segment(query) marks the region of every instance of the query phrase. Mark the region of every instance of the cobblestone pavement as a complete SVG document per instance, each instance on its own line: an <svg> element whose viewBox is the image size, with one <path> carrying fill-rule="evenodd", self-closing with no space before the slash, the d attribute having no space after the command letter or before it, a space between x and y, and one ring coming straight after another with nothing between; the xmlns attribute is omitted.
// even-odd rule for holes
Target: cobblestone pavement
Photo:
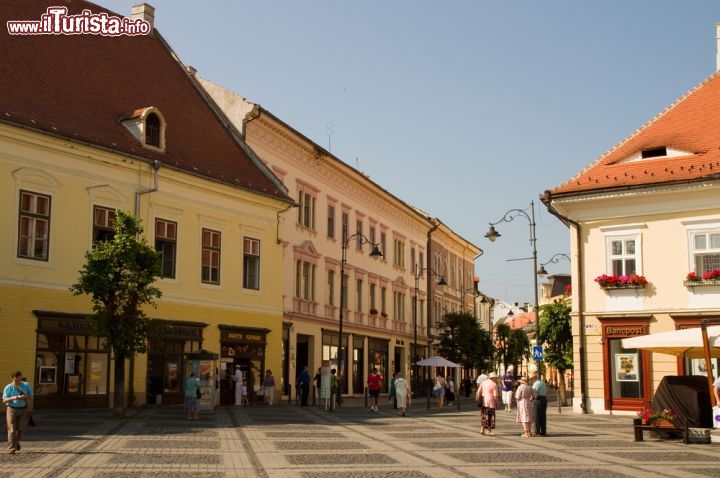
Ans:
<svg viewBox="0 0 720 478"><path fill-rule="evenodd" d="M185 421L179 408L147 408L130 411L131 418L120 420L111 418L108 411L47 411L34 414L39 427L29 430L18 455L0 454L0 477L89 477L116 478L145 477L193 478L218 477L381 478L506 477L534 475L565 478L666 477L720 477L719 457L720 445L683 445L679 440L659 440L646 431L646 442L634 443L630 417L582 416L548 410L549 437L520 438L520 426L514 422L514 414L498 411L496 437L479 436L479 412L471 402L462 409L425 410L424 404L412 406L407 417L398 417L385 402L378 413L372 413L358 400L347 400L341 409L331 414L314 407L280 406L223 408L196 421Z"/></svg>

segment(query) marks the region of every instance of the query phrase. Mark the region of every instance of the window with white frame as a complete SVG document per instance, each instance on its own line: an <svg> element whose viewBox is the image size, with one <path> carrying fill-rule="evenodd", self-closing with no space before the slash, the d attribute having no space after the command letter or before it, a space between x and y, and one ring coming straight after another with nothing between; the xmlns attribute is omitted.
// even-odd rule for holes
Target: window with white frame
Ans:
<svg viewBox="0 0 720 478"><path fill-rule="evenodd" d="M326 301L328 305L333 306L335 305L334 292L335 274L335 270L327 270L327 282Z"/></svg>
<svg viewBox="0 0 720 478"><path fill-rule="evenodd" d="M51 200L50 196L27 191L20 191L19 229L18 246L18 257L32 259L48 261L48 250L50 215L50 206Z"/></svg>
<svg viewBox="0 0 720 478"><path fill-rule="evenodd" d="M260 258L260 240L244 237L243 250L243 287L246 289L250 289L259 290Z"/></svg>
<svg viewBox="0 0 720 478"><path fill-rule="evenodd" d="M393 318L398 321L405 321L405 294L401 292L393 292L394 300L394 313Z"/></svg>
<svg viewBox="0 0 720 478"><path fill-rule="evenodd" d="M315 229L315 197L303 189L300 189L298 195L298 202L300 206L298 212L298 223L303 226L309 229Z"/></svg>
<svg viewBox="0 0 720 478"><path fill-rule="evenodd" d="M398 267L404 267L405 263L404 258L405 245L403 241L398 239L394 239L394 260L393 264Z"/></svg>
<svg viewBox="0 0 720 478"><path fill-rule="evenodd" d="M335 237L335 207L332 205L328 205L327 226L327 237L334 239Z"/></svg>
<svg viewBox="0 0 720 478"><path fill-rule="evenodd" d="M315 297L315 271L316 267L314 264L297 259L296 262L296 274L295 297L310 301L314 301Z"/></svg>
<svg viewBox="0 0 720 478"><path fill-rule="evenodd" d="M214 284L220 284L220 265L221 243L221 232L204 228L202 228L202 258L201 279L203 283Z"/></svg>
<svg viewBox="0 0 720 478"><path fill-rule="evenodd" d="M608 265L608 269L612 275L617 276L639 274L640 269L639 242L639 236L609 236L607 239Z"/></svg>
<svg viewBox="0 0 720 478"><path fill-rule="evenodd" d="M715 270L720 270L720 229L709 230L693 231L690 234L690 251L695 273L699 276Z"/></svg>

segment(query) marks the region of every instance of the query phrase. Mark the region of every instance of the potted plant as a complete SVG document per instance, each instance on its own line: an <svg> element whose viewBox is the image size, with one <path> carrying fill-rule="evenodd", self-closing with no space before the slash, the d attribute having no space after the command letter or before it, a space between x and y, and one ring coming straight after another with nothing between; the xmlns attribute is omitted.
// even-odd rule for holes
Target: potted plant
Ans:
<svg viewBox="0 0 720 478"><path fill-rule="evenodd" d="M644 288L648 283L647 279L643 276L635 274L618 276L603 274L593 279L598 283L601 288L606 289L635 288Z"/></svg>
<svg viewBox="0 0 720 478"><path fill-rule="evenodd" d="M378 310L374 308L371 308L369 311L370 315L375 316L378 314Z"/></svg>
<svg viewBox="0 0 720 478"><path fill-rule="evenodd" d="M678 417L676 412L670 409L656 410L649 408L642 408L636 413L642 420L644 424L660 427L674 427Z"/></svg>
<svg viewBox="0 0 720 478"><path fill-rule="evenodd" d="M381 312L381 317L386 318L388 317L388 314L385 312Z"/></svg>

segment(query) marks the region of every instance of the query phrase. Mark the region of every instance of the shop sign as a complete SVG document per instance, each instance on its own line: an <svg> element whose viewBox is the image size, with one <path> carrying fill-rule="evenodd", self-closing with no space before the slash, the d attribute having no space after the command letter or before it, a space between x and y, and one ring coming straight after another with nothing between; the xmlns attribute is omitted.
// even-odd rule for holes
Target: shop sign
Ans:
<svg viewBox="0 0 720 478"><path fill-rule="evenodd" d="M166 339L183 340L202 340L202 328L200 327L187 326L175 324L169 324L168 332L165 337Z"/></svg>
<svg viewBox="0 0 720 478"><path fill-rule="evenodd" d="M245 331L223 330L222 333L222 341L227 342L237 342L246 343L265 344L265 334L263 333L252 331Z"/></svg>
<svg viewBox="0 0 720 478"><path fill-rule="evenodd" d="M605 328L606 335L610 336L615 335L624 336L643 335L643 328L640 326L623 326L617 327L609 326Z"/></svg>
<svg viewBox="0 0 720 478"><path fill-rule="evenodd" d="M44 331L60 331L72 334L78 334L83 335L92 333L89 320L81 318L41 318L39 324L39 330Z"/></svg>

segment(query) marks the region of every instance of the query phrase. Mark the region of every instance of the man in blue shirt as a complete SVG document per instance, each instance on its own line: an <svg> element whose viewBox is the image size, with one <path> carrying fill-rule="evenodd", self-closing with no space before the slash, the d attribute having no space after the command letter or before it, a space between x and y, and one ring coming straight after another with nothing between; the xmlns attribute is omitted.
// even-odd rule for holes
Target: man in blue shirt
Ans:
<svg viewBox="0 0 720 478"><path fill-rule="evenodd" d="M536 398L533 403L535 419L534 423L536 435L546 436L547 396L547 386L540 375L537 375L536 379L532 386Z"/></svg>
<svg viewBox="0 0 720 478"><path fill-rule="evenodd" d="M26 382L22 380L22 374L19 370L12 374L13 381L5 387L3 394L3 402L7 407L6 414L6 418L8 433L8 453L13 454L20 450L20 440L28 425L28 403L33 394L30 385Z"/></svg>
<svg viewBox="0 0 720 478"><path fill-rule="evenodd" d="M297 381L300 389L301 399L301 406L308 406L308 397L309 393L310 377L307 364L303 369L298 376Z"/></svg>

